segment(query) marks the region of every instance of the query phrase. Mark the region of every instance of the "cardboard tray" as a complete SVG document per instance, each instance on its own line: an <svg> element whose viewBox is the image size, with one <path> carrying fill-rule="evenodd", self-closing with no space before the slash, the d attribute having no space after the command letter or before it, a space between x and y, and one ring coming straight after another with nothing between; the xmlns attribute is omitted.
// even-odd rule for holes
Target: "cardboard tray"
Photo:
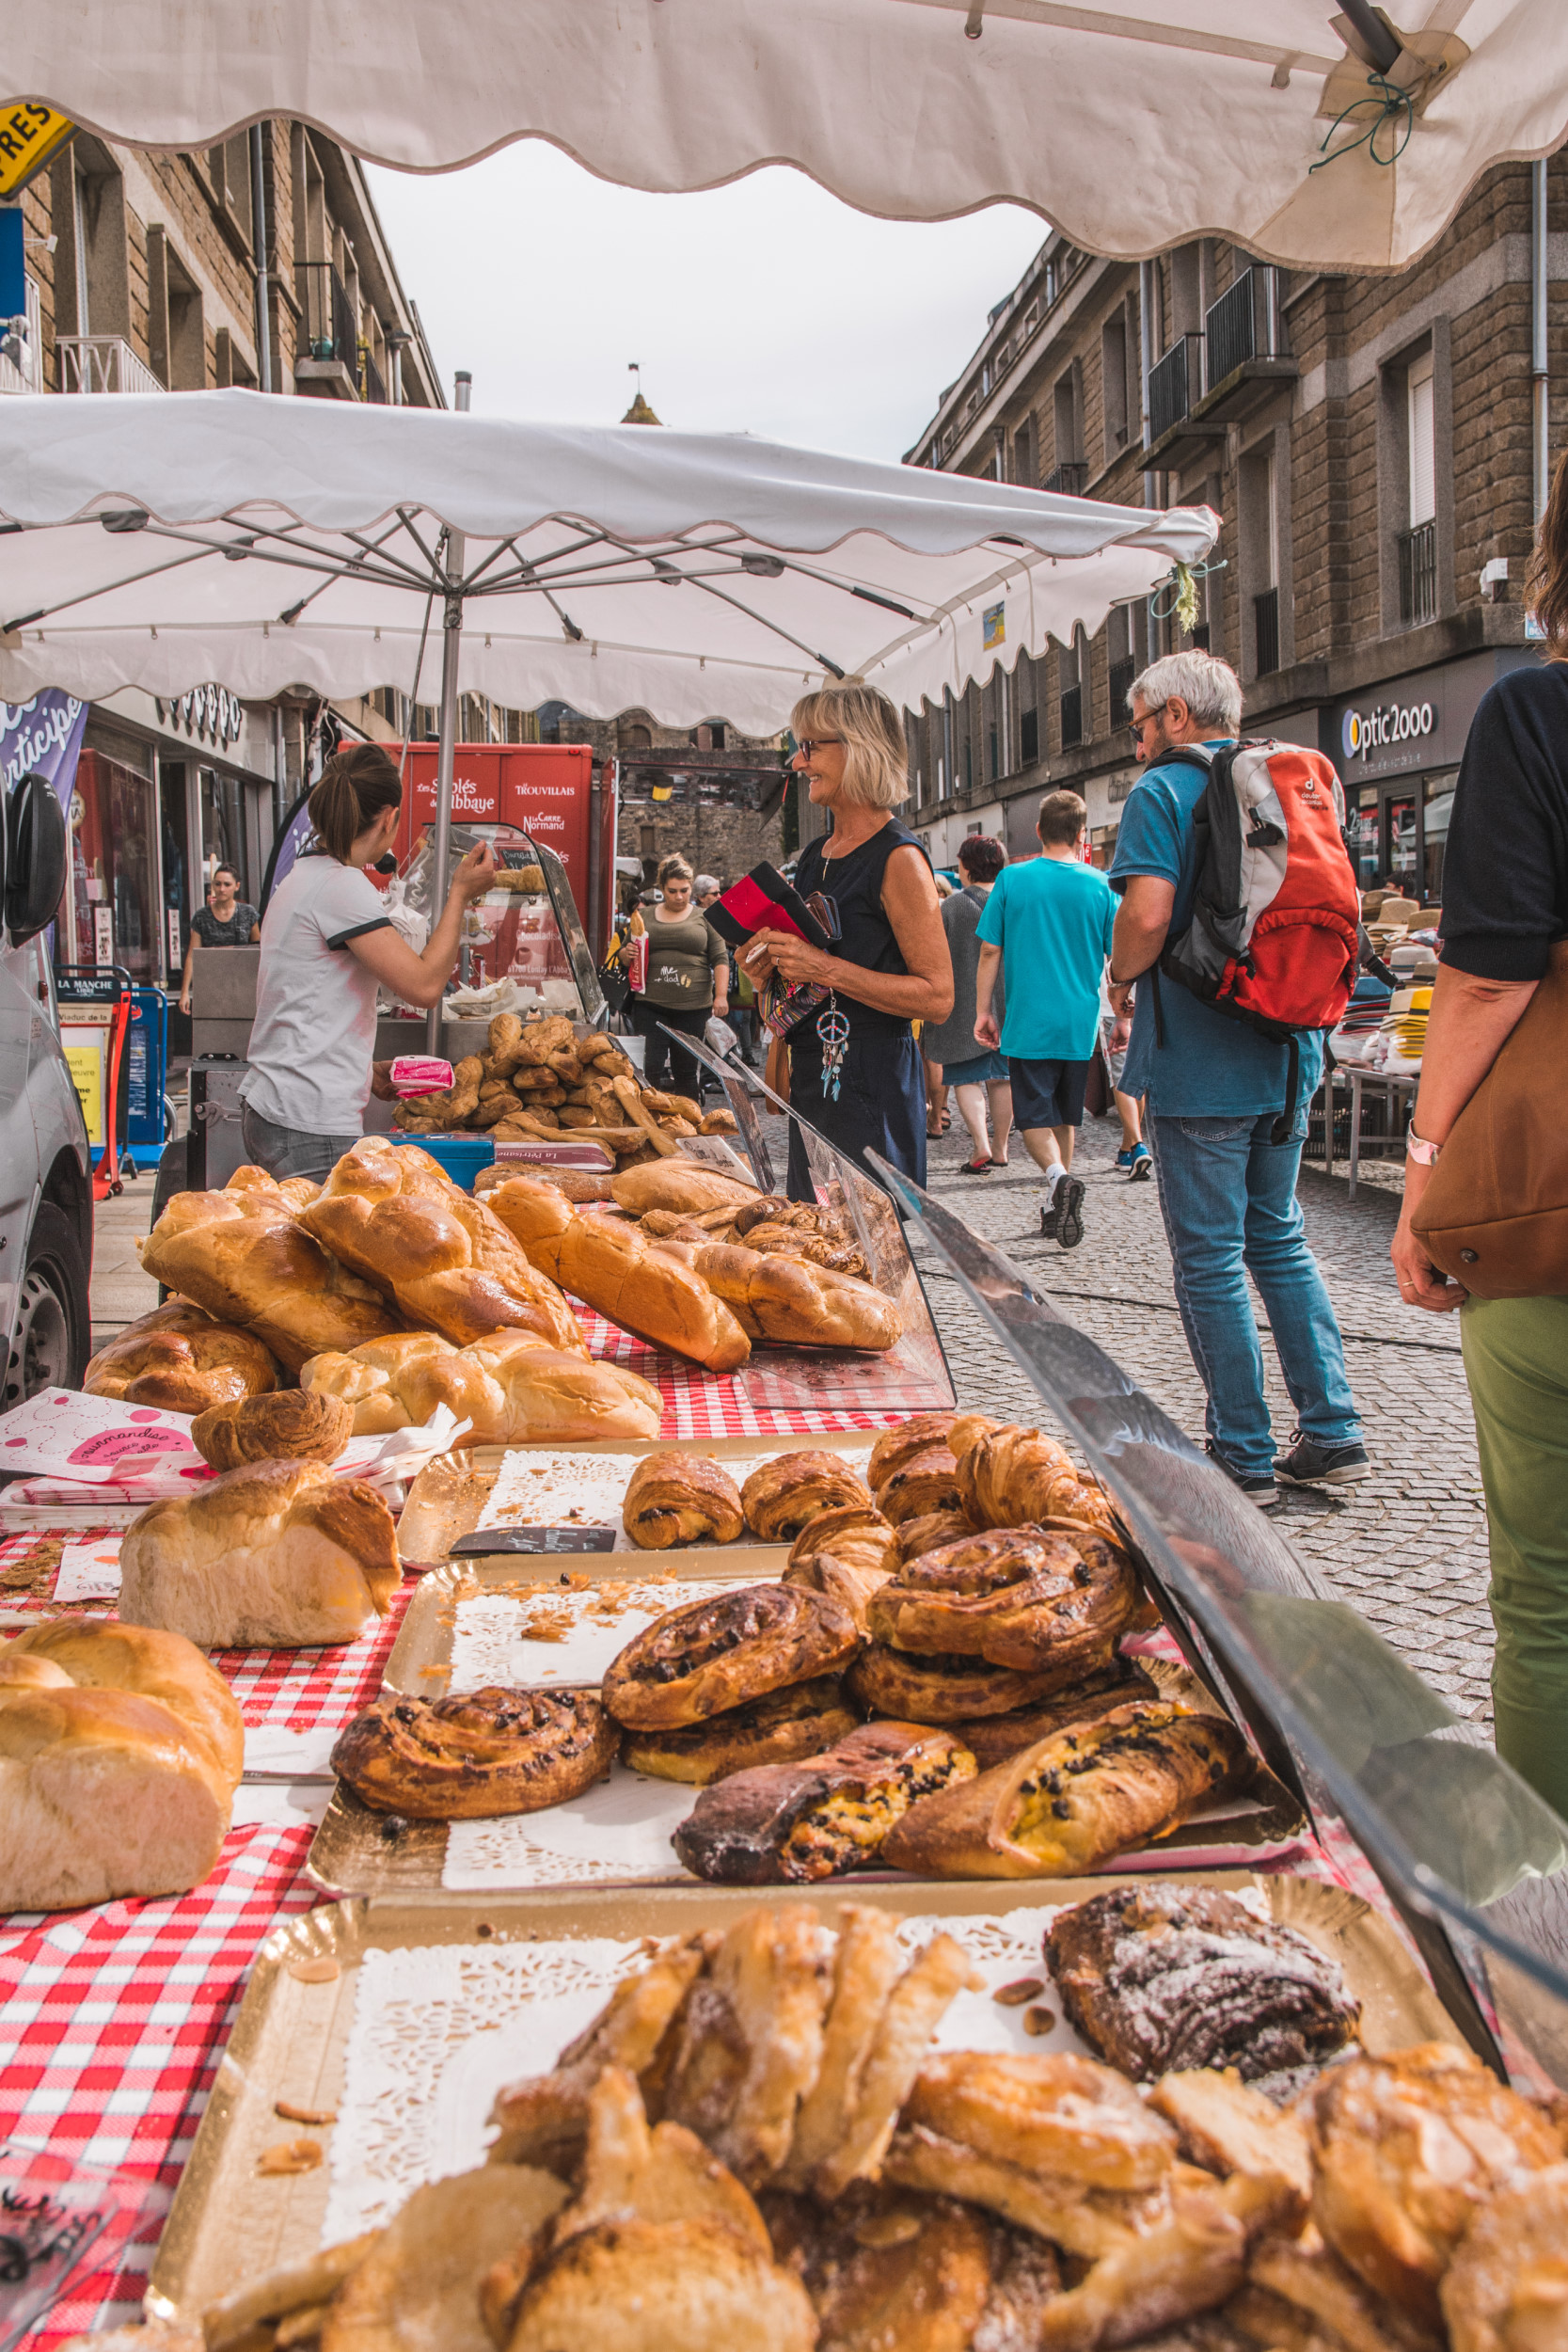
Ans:
<svg viewBox="0 0 1568 2352"><path fill-rule="evenodd" d="M453 1944L486 1951L505 1942L575 1943L599 1937L628 1941L727 1926L759 1900L756 1890L692 1887L648 1892L546 1890L526 1898L347 1900L318 1908L276 1929L260 1948L155 2258L147 2298L149 2316L193 2322L209 2304L277 2265L300 2260L319 2249L331 2184L328 2164L298 2176L262 2177L257 2170L261 2151L303 2128L275 2113L280 2099L330 2116L342 2096L360 1968L368 1952ZM1273 1914L1338 1962L1362 2008L1362 2042L1374 2055L1426 2040L1460 2038L1393 1929L1360 1898L1314 1879L1192 1871L1177 1882L1238 1892L1261 1887ZM964 1918L1083 1901L1122 1879L1018 1883L893 1882L876 1889L876 1901L899 1915L942 1915L961 1936ZM832 1888L768 1890L768 1902L833 1904ZM310 2133L330 2154L331 2123Z"/></svg>
<svg viewBox="0 0 1568 2352"><path fill-rule="evenodd" d="M849 1430L789 1438L765 1435L702 1439L601 1440L551 1448L484 1445L452 1451L421 1469L410 1487L399 1523L399 1549L405 1566L432 1565L449 1560L451 1544L477 1528L507 1452L519 1452L548 1465L552 1457L568 1453L626 1458L628 1479L637 1461L648 1454L674 1452L701 1454L721 1462L756 1461L796 1452L868 1453L879 1433L875 1430ZM646 1573L651 1564L715 1557L735 1561L745 1551L749 1562L737 1572L751 1575L750 1557L765 1554L775 1571L783 1565L789 1547L749 1544L726 1548L706 1546L574 1557L573 1565L594 1574L605 1572L612 1560L639 1562ZM513 1574L527 1564L527 1555L506 1555ZM552 1578L559 1573L560 1561L544 1564Z"/></svg>

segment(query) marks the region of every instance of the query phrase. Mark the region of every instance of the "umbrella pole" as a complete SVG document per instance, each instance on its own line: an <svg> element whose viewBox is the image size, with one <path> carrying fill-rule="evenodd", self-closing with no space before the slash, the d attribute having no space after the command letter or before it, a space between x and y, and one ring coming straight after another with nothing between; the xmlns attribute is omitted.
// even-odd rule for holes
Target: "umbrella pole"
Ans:
<svg viewBox="0 0 1568 2352"><path fill-rule="evenodd" d="M464 534L452 531L448 534L438 734L437 778L431 920L433 930L444 909L450 884L451 803L455 744L458 722L458 680L463 612L460 586L465 558ZM427 1052L438 1056L441 1044L442 1005L438 998L427 1015Z"/></svg>

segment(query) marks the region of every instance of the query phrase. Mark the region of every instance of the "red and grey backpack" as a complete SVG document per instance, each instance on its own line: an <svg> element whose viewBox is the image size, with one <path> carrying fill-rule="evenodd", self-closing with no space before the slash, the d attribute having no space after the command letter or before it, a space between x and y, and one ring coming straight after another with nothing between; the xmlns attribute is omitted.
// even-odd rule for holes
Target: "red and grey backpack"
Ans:
<svg viewBox="0 0 1568 2352"><path fill-rule="evenodd" d="M1339 778L1324 755L1286 741L1244 740L1217 750L1187 744L1162 754L1160 765L1180 762L1207 771L1207 787L1194 813L1197 866L1192 918L1183 934L1167 942L1156 970L1222 1014L1290 1047L1287 1101L1271 1135L1275 1145L1287 1142L1294 1120L1299 1087L1299 1036L1338 1025L1355 986L1361 944L1359 889L1345 837L1345 802Z"/></svg>

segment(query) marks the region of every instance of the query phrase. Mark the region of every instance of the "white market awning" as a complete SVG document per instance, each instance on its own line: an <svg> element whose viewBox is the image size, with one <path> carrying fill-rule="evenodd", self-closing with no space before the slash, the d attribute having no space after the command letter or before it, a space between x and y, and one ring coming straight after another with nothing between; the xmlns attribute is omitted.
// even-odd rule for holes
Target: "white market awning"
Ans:
<svg viewBox="0 0 1568 2352"><path fill-rule="evenodd" d="M0 698L19 703L49 685L92 700L130 684L168 698L210 680L254 700L295 685L336 697L388 686L434 701L447 603L461 600L460 688L515 708L558 700L593 718L638 707L674 726L720 717L751 734L776 732L800 695L837 672L863 676L911 707L1101 624L1112 603L1146 597L1177 564L1201 564L1219 528L1209 508L1150 513L935 471L795 450L741 436L693 436L657 428L550 426L434 411L268 397L232 389L169 396L7 402L0 411Z"/></svg>
<svg viewBox="0 0 1568 2352"><path fill-rule="evenodd" d="M894 218L936 220L1003 199L1031 206L1088 251L1136 259L1201 234L1219 234L1290 268L1405 267L1438 237L1476 179L1496 161L1550 153L1568 133L1568 6L1544 0L1393 0L1398 49L1362 0L1121 0L1111 7L1067 0L54 0L7 11L0 81L103 135L131 144L200 150L261 117L290 117L316 125L363 156L414 170L451 169L524 135L548 138L606 180L657 192L711 188L769 163L791 163L858 209Z"/></svg>

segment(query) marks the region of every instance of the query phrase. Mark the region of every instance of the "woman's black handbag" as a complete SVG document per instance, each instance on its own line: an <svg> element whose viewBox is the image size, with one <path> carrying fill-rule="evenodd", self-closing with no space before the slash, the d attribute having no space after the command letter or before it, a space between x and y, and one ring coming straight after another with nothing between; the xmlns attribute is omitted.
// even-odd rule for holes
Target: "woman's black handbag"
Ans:
<svg viewBox="0 0 1568 2352"><path fill-rule="evenodd" d="M624 1013L631 993L629 977L617 950L599 967L597 975L601 990L610 1012L617 1016Z"/></svg>

